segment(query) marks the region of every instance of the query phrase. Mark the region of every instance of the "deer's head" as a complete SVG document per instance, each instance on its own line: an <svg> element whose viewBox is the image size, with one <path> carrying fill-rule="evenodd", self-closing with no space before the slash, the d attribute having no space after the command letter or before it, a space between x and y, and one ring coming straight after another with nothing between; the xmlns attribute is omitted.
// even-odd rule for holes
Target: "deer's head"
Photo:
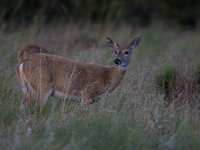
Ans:
<svg viewBox="0 0 200 150"><path fill-rule="evenodd" d="M127 68L129 63L131 59L131 55L133 50L134 49L138 46L141 40L142 35L139 36L139 37L134 40L127 46L120 46L117 42L112 39L108 37L107 38L107 43L109 47L115 50L116 55L116 59L114 61L115 65L119 67L119 66L123 66L123 67Z"/></svg>

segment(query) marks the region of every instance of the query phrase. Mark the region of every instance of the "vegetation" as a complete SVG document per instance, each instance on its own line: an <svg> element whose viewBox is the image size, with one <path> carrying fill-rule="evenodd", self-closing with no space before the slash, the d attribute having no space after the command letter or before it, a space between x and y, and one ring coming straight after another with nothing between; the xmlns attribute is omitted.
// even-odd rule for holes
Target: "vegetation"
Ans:
<svg viewBox="0 0 200 150"><path fill-rule="evenodd" d="M103 27L99 24L92 24L88 23L82 24L74 23L64 24L56 23L52 23L46 26L39 24L33 24L27 27L20 26L17 30L13 27L12 32L5 32L6 27L2 26L0 30L0 107L0 149L109 149L200 149L200 131L199 98L198 91L187 93L188 87L192 80L197 82L196 87L198 87L199 69L198 69L200 55L199 46L199 41L200 35L199 31L182 31L175 29L170 29L160 23L156 23L152 26L146 27L134 27L126 25L116 26L108 24ZM34 100L27 109L19 110L20 104L25 97L16 79L15 70L17 63L17 52L23 47L28 44L36 44L45 48L58 55L60 55L80 61L96 63L109 66L113 65L115 54L113 50L106 45L106 36L112 37L121 45L127 45L140 34L144 34L138 48L134 50L126 75L118 87L107 97L103 95L92 105L91 109L86 111L81 108L80 101L68 101L50 98L43 109L34 109ZM168 82L173 76L177 70L176 77L176 81L180 82L185 81L180 86L184 85L183 91L178 104L170 103L166 108L165 101L165 95L158 89L157 80L160 85L165 87L169 86L165 79L167 77ZM164 66L173 66L167 69L168 75L164 77L158 75L162 73ZM190 103L188 101L192 99Z"/></svg>
<svg viewBox="0 0 200 150"><path fill-rule="evenodd" d="M200 29L200 1L196 0L189 1L187 0L162 0L164 1L156 0L144 0L138 1L128 0L124 1L116 0L50 0L46 1L36 0L27 1L23 0L2 0L0 3L0 23L5 22L15 22L16 25L23 24L29 24L33 22L42 22L47 23L52 21L52 20L68 22L88 21L91 22L101 22L102 25L106 22L114 21L114 23L120 24L125 22L134 25L139 24L143 26L147 26L151 24L155 20L162 20L166 22L171 25L177 23L183 26L196 29Z"/></svg>
<svg viewBox="0 0 200 150"><path fill-rule="evenodd" d="M165 66L159 73L156 77L156 81L158 85L163 91L165 94L165 100L166 98L169 102L169 100L173 100L175 98L170 96L173 96L173 92L176 88L176 77L177 73L176 69L172 66Z"/></svg>
<svg viewBox="0 0 200 150"><path fill-rule="evenodd" d="M198 96L200 90L199 87L199 76L200 74L199 69L199 65L194 65L196 66L191 67L191 65L186 65L186 64L178 68L177 70L174 66L168 66L168 65L163 67L156 76L156 82L158 86L164 94L165 96L165 98L164 98L168 104L175 102L178 104L181 102L187 102L196 101L196 97L193 96ZM188 97L189 99L186 100L182 98L184 97Z"/></svg>

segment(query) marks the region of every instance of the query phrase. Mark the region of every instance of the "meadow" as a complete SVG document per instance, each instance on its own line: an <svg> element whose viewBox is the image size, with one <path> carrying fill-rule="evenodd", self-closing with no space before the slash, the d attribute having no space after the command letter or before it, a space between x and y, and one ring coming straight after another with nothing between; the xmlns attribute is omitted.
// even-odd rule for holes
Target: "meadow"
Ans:
<svg viewBox="0 0 200 150"><path fill-rule="evenodd" d="M27 27L12 27L8 30L2 25L0 29L0 149L18 149L22 150L33 149L85 149L89 150L100 149L160 149L164 150L179 149L200 149L200 120L199 99L198 90L189 95L186 90L180 92L181 96L178 104L173 102L168 104L162 91L156 83L156 76L166 65L175 67L185 78L189 78L194 71L200 64L200 31L186 31L177 27L172 27L159 23L155 23L148 27L137 27L125 25L116 26L111 24L102 26L98 24L74 24L76 23L62 24L53 23L49 25L34 24ZM121 45L127 45L141 34L143 35L140 45L134 50L130 64L124 78L118 87L108 96L101 95L92 106L91 108L86 111L81 108L81 104L79 100L72 101L54 98L50 97L43 109L34 109L34 100L27 108L20 110L20 104L25 97L17 81L15 71L17 64L17 52L27 44L35 44L43 47L56 54L79 61L96 63L109 66L114 65L115 52L106 45L106 37L108 36L115 40Z"/></svg>

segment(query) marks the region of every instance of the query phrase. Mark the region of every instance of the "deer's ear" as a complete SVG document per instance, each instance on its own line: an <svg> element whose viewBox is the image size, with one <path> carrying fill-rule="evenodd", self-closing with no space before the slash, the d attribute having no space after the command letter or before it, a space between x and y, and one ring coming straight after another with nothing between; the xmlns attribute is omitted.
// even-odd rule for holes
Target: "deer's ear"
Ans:
<svg viewBox="0 0 200 150"><path fill-rule="evenodd" d="M141 34L138 38L137 38L132 42L130 42L132 43L128 45L128 48L131 49L135 49L140 43L142 36Z"/></svg>
<svg viewBox="0 0 200 150"><path fill-rule="evenodd" d="M119 44L115 41L108 37L106 37L108 46L113 49L117 49L119 46Z"/></svg>

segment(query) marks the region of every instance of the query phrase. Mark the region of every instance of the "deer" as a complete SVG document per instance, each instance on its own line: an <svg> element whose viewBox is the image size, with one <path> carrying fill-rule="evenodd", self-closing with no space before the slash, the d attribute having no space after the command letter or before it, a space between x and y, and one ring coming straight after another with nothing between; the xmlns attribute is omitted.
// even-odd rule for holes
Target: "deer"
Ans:
<svg viewBox="0 0 200 150"><path fill-rule="evenodd" d="M16 71L18 82L19 82L23 92L25 93L26 97L21 103L21 107L27 104L28 100L32 98L36 99L35 107L39 105L43 107L47 100L50 95L56 98L69 99L73 98L81 100L81 105L83 108L87 108L91 106L97 96L105 93L106 95L112 92L122 80L127 70L131 57L132 52L139 44L141 40L142 34L134 40L127 46L120 46L117 42L107 36L107 45L112 49L115 50L116 56L114 60L115 66L104 66L99 64L93 63L82 62L56 55L52 55L45 53L40 53L32 55L24 61L18 64Z"/></svg>
<svg viewBox="0 0 200 150"><path fill-rule="evenodd" d="M28 58L32 55L38 53L43 53L52 54L52 53L42 47L35 45L27 45L21 49L18 53L18 62L20 63L24 60Z"/></svg>

